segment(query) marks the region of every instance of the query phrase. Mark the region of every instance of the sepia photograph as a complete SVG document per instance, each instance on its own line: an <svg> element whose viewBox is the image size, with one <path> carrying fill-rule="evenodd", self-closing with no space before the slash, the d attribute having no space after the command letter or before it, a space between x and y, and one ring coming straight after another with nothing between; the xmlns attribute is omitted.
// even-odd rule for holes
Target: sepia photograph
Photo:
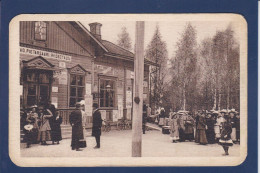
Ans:
<svg viewBox="0 0 260 173"><path fill-rule="evenodd" d="M9 154L13 162L20 166L168 166L235 166L241 164L247 155L247 23L242 16L235 14L223 14L118 14L38 15L26 14L15 17L10 23L9 68L10 87L9 98Z"/></svg>

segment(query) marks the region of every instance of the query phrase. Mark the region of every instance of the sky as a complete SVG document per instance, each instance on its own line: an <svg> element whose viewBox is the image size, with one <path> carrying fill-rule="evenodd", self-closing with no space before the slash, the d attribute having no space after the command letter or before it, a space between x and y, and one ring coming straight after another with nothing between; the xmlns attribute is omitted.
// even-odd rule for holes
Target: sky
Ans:
<svg viewBox="0 0 260 173"><path fill-rule="evenodd" d="M156 25L158 25L162 36L162 40L166 42L167 46L168 54L169 58L173 57L176 49L176 44L188 22L186 21L174 21L170 22L162 21L158 22L154 21L146 21L145 24L145 41L144 39L145 49L146 49L149 43L150 43L155 31ZM135 39L135 22L131 21L124 22L122 21L100 21L102 22L96 21L102 24L101 31L101 35L102 39L112 42L116 44L118 39L118 35L121 31L122 27L126 27L131 39L132 43L132 48L134 47ZM238 39L237 29L236 24L229 21L191 21L191 25L195 27L197 32L197 42L200 43L204 39L208 37L213 37L216 32L217 31L225 30L230 24L235 33L235 37ZM89 30L89 22L85 21L80 23L84 24Z"/></svg>

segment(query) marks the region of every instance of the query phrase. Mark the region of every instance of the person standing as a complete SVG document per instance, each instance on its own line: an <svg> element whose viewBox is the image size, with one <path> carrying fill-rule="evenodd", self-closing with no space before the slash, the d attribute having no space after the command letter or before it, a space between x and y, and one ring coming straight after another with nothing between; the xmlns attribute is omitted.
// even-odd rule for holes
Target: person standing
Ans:
<svg viewBox="0 0 260 173"><path fill-rule="evenodd" d="M102 120L100 111L98 109L98 105L99 104L95 103L93 105L94 112L93 110L93 123L92 132L92 136L94 136L96 140L96 146L93 148L96 149L100 148L100 139L101 133L102 121L104 120Z"/></svg>
<svg viewBox="0 0 260 173"><path fill-rule="evenodd" d="M146 123L147 119L147 108L145 104L143 104L143 108L142 121L142 126L143 134L145 134Z"/></svg>
<svg viewBox="0 0 260 173"><path fill-rule="evenodd" d="M28 113L27 114L26 121L27 125L31 125L32 128L28 129L25 129L25 140L27 144L27 148L29 148L31 144L36 143L37 143L38 129L39 131L38 120L38 114L36 108L37 110L37 106L35 105L31 107L31 111Z"/></svg>
<svg viewBox="0 0 260 173"><path fill-rule="evenodd" d="M38 141L41 142L41 145L47 145L46 141L51 141L51 128L49 122L50 118L54 115L52 113L48 108L47 110L46 105L43 110L40 111L40 124L38 136Z"/></svg>
<svg viewBox="0 0 260 173"><path fill-rule="evenodd" d="M205 113L202 113L199 117L197 130L198 132L198 143L203 144L201 145L205 145L209 142L207 140L205 131L206 129Z"/></svg>
<svg viewBox="0 0 260 173"><path fill-rule="evenodd" d="M214 130L215 120L211 113L209 113L206 120L207 129L206 130L206 136L209 144L214 144L215 142L215 134Z"/></svg>
<svg viewBox="0 0 260 173"><path fill-rule="evenodd" d="M180 137L179 141L182 142L186 141L185 140L185 135L184 131L185 131L184 121L184 117L183 113L178 113L178 120L179 134L179 139Z"/></svg>
<svg viewBox="0 0 260 173"><path fill-rule="evenodd" d="M83 139L83 132L82 121L81 104L77 102L76 105L76 109L70 114L69 121L72 127L72 137L71 146L72 150L81 151L80 148L79 143L80 139Z"/></svg>
<svg viewBox="0 0 260 173"><path fill-rule="evenodd" d="M185 132L184 130L185 136L185 140L189 140L190 141L194 140L194 120L191 115L187 115L187 117L185 121Z"/></svg>
<svg viewBox="0 0 260 173"><path fill-rule="evenodd" d="M221 133L222 127L224 120L224 116L226 112L227 111L223 109L223 110L220 111L220 115L219 113L216 119L216 122L214 126L215 137L218 142L221 136Z"/></svg>
<svg viewBox="0 0 260 173"><path fill-rule="evenodd" d="M53 115L54 116L50 118L50 122L51 132L52 143L53 145L56 141L58 145L60 140L61 141L62 140L61 131L61 126L60 126L62 122L62 117L58 115L60 114L58 112L54 112L56 113Z"/></svg>
<svg viewBox="0 0 260 173"><path fill-rule="evenodd" d="M236 120L237 122L235 114L235 109L231 109L230 113L229 111L230 121L232 126L232 130L231 137L232 141L235 142L237 138L236 137Z"/></svg>
<svg viewBox="0 0 260 173"><path fill-rule="evenodd" d="M240 116L238 111L236 114L236 124L235 122L236 130L236 142L240 142Z"/></svg>
<svg viewBox="0 0 260 173"><path fill-rule="evenodd" d="M161 108L161 111L159 115L159 126L162 127L165 123L165 112L164 108Z"/></svg>
<svg viewBox="0 0 260 173"><path fill-rule="evenodd" d="M171 124L170 133L170 140L174 143L176 143L177 140L179 140L179 130L178 121L178 117L176 113L173 113L171 117L170 115L170 126Z"/></svg>
<svg viewBox="0 0 260 173"><path fill-rule="evenodd" d="M226 119L224 123L223 124L223 129L221 133L221 137L219 141L219 144L222 145L223 148L225 152L224 156L225 155L229 155L228 151L230 146L234 145L233 144L232 140L231 139L232 127L231 120L229 116L230 115L225 115L225 119Z"/></svg>

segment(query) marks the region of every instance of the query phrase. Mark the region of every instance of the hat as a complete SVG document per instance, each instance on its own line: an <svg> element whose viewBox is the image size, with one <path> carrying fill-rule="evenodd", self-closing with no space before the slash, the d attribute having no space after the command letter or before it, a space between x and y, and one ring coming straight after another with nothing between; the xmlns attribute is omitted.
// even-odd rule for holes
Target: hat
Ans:
<svg viewBox="0 0 260 173"><path fill-rule="evenodd" d="M228 111L225 109L223 109L219 112L222 113L226 113Z"/></svg>
<svg viewBox="0 0 260 173"><path fill-rule="evenodd" d="M236 113L235 109L231 109L229 113Z"/></svg>
<svg viewBox="0 0 260 173"><path fill-rule="evenodd" d="M85 100L81 100L79 103L82 105L85 105Z"/></svg>
<svg viewBox="0 0 260 173"><path fill-rule="evenodd" d="M24 126L24 129L29 131L33 129L33 125L29 124L28 124Z"/></svg>
<svg viewBox="0 0 260 173"><path fill-rule="evenodd" d="M218 111L214 111L213 114L219 114L219 112Z"/></svg>
<svg viewBox="0 0 260 173"><path fill-rule="evenodd" d="M37 105L33 105L29 108L37 108L38 106Z"/></svg>

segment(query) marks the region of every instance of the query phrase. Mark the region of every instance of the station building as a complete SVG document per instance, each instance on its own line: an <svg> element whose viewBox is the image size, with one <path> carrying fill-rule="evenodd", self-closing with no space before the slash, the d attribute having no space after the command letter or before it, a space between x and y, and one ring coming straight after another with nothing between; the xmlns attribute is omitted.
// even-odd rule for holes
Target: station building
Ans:
<svg viewBox="0 0 260 173"><path fill-rule="evenodd" d="M27 108L33 105L37 105L41 107L49 101L53 103L63 118L63 124L68 124L68 118L70 113L75 107L75 103L82 100L85 100L85 111L90 118L92 114L92 103L98 103L103 118L114 122L124 117L128 119L132 118L134 67L134 54L131 52L120 47L109 41L102 39L101 31L102 23L89 23L90 31L81 22L53 21L22 21L20 24L20 66L21 108ZM144 77L144 101L148 104L149 96L149 66L156 65L145 58Z"/></svg>

